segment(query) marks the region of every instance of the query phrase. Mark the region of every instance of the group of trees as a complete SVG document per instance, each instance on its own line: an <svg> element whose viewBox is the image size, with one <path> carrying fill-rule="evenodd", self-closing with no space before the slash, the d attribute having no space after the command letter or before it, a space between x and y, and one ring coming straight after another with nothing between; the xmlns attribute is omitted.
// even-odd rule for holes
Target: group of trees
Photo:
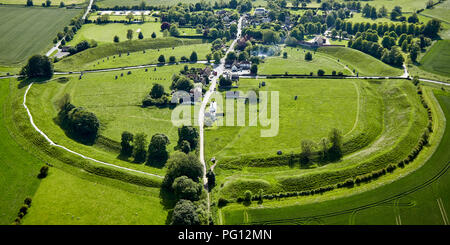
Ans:
<svg viewBox="0 0 450 245"><path fill-rule="evenodd" d="M152 136L150 143L147 148L147 135L143 133L139 133L135 135L129 132L123 131L121 138L121 156L126 158L133 157L135 162L139 163L146 162L150 165L158 167L162 167L166 162L169 156L166 146L171 143L170 142L167 136L163 134L158 133Z"/></svg>
<svg viewBox="0 0 450 245"><path fill-rule="evenodd" d="M162 168L169 158L169 154L167 147L170 143L169 139L166 135L159 133L153 135L149 144L147 141L147 135L143 133L139 133L135 135L124 130L121 137L121 156L126 158L133 157L135 162L141 163L145 162L150 165ZM178 145L174 148L186 154L188 154L197 147L198 133L194 127L184 126L178 129L178 134L179 136Z"/></svg>
<svg viewBox="0 0 450 245"><path fill-rule="evenodd" d="M54 71L53 67L53 63L51 61L47 56L43 55L34 55L29 59L27 63L21 70L20 75L29 78L36 78L40 77L45 78L51 78L53 75Z"/></svg>
<svg viewBox="0 0 450 245"><path fill-rule="evenodd" d="M94 113L88 111L82 107L77 107L72 104L71 103L69 94L65 94L59 102L59 106L58 119L60 125L70 136L83 143L90 144L96 140L98 136L100 127L100 123L98 119Z"/></svg>
<svg viewBox="0 0 450 245"><path fill-rule="evenodd" d="M149 94L144 98L142 103L144 107L151 106L160 106L158 107L166 106L169 102L169 94L165 92L164 88L161 84L155 83L152 88Z"/></svg>
<svg viewBox="0 0 450 245"><path fill-rule="evenodd" d="M330 133L328 138L322 138L319 144L315 144L312 140L303 140L301 143L301 147L302 151L300 155L300 162L303 164L307 164L311 162L314 157L318 157L318 160L323 161L336 161L342 158L343 154L342 149L343 144L341 132L337 129L332 129ZM317 147L320 150L315 151Z"/></svg>

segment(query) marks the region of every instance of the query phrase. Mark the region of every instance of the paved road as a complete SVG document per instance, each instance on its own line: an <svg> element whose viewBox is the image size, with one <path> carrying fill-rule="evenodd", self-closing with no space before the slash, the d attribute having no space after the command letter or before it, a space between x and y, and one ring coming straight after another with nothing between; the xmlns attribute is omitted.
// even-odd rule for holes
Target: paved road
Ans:
<svg viewBox="0 0 450 245"><path fill-rule="evenodd" d="M225 58L228 53L233 50L235 45L236 45L237 41L241 36L242 24L243 17L240 17L238 24L238 31L235 39L230 46L225 55L221 60L220 64L215 66L214 71L218 73L211 79L211 83L209 89L205 94L203 98L201 106L199 112L198 120L199 130L199 147L200 145L199 154L199 159L203 166L203 180L204 186L207 191L207 200L208 214L210 211L210 198L208 190L208 181L206 175L206 163L204 159L204 121L205 109L208 102L216 86L218 79L225 71Z"/></svg>

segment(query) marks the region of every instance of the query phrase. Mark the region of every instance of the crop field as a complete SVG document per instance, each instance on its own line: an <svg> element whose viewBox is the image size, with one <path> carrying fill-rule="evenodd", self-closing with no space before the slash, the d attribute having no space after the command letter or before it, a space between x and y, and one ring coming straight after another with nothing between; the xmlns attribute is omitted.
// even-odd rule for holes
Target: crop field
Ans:
<svg viewBox="0 0 450 245"><path fill-rule="evenodd" d="M85 74L80 81L78 76L71 76L67 82L61 83L56 80L42 84L35 84L29 92L27 102L32 114L36 117L35 122L51 139L86 154L110 163L159 174L164 173L165 170L137 164L131 164L117 158L120 153L101 144L96 144L92 147L77 142L67 137L64 132L53 120L57 114L56 102L67 92L71 97L73 104L83 107L95 113L101 122L101 135L116 142L120 142L122 131L128 131L134 134L142 132L148 134L148 141L154 133L163 133L167 135L172 143L166 149L172 151L178 139L177 128L172 125L171 120L172 109L166 108L141 108L142 100L150 91L154 83L158 83L164 86L168 92L171 82L172 74L179 72L183 68L182 64L169 66L149 68L146 73L144 69L136 70L131 70L131 74L127 76L127 71ZM195 64L192 67L201 67L205 65Z"/></svg>
<svg viewBox="0 0 450 245"><path fill-rule="evenodd" d="M88 68L91 63L97 61L98 64L100 60L106 59L109 57L118 56L121 52L124 56L129 52L131 53L146 50L153 49L170 48L184 45L197 44L203 43L203 40L199 39L195 39L157 38L153 39L135 40L117 43L106 44L93 48L91 48L85 51L62 59L55 64L55 70L62 71L80 71ZM166 60L168 60L167 56Z"/></svg>
<svg viewBox="0 0 450 245"><path fill-rule="evenodd" d="M36 177L43 162L42 162L26 151L12 138L7 127L7 117L4 112L7 105L9 85L5 82L0 82L0 146L2 150L2 154L0 154L0 167L3 171L0 171L0 195L0 225L8 225L12 223L17 216L17 213L25 198L33 195L39 186L39 179Z"/></svg>
<svg viewBox="0 0 450 245"><path fill-rule="evenodd" d="M59 6L60 2L64 2L66 5L77 4L81 4L87 1L85 0L52 0L51 6ZM10 4L21 5L25 5L26 1L20 0L0 0L0 3L3 4ZM46 2L46 0L34 0L33 2L34 6L41 6L41 4Z"/></svg>
<svg viewBox="0 0 450 245"><path fill-rule="evenodd" d="M124 54L120 57L117 56L104 58L87 63L79 68L89 70L123 67L138 65L151 64L158 64L158 59L160 55L164 55L167 62L168 62L170 56L175 56L178 63L183 56L189 58L192 52L196 50L199 60L206 60L206 55L211 52L211 44L207 43L202 44L196 44L181 46L171 48L153 49L149 49L144 51L129 53L131 54Z"/></svg>
<svg viewBox="0 0 450 245"><path fill-rule="evenodd" d="M321 53L326 54L330 56L334 59L339 59L341 63L347 65L351 70L355 69L355 73L357 73L361 76L400 76L403 72L402 70L388 65L375 58L371 56L354 49L338 47L322 47L317 50Z"/></svg>
<svg viewBox="0 0 450 245"><path fill-rule="evenodd" d="M299 48L286 47L280 52L283 53L287 51L288 57L283 59L282 54L278 57L269 57L265 59L263 64L260 66L259 73L262 74L302 74L309 75L311 71L317 76L317 70L320 69L324 70L326 75L331 75L332 71L341 72L346 75L351 75L352 71L347 69L345 65L332 58L310 50ZM313 55L313 61L306 61L305 56L306 52L311 52Z"/></svg>
<svg viewBox="0 0 450 245"><path fill-rule="evenodd" d="M164 224L167 216L167 212L162 205L158 196L160 190L156 189L146 189L132 192L99 182L93 181L75 176L55 168L51 168L49 176L43 180L38 190L34 196L32 205L29 212L25 217L22 224L45 225L140 225L144 224L149 225L160 225Z"/></svg>
<svg viewBox="0 0 450 245"><path fill-rule="evenodd" d="M442 121L441 130L446 130L443 134L441 143L423 166L404 177L391 183L390 179L388 184L373 188L362 193L354 192L341 199L335 194L326 194L302 200L295 198L284 201L266 201L261 205L253 205L246 208L241 205L232 205L221 210L223 224L352 224L362 224L413 225L424 224L439 225L448 224L448 217L446 213L449 208L449 199L446 194L448 190L450 154L447 149L450 138L450 125ZM436 91L436 95L446 117L450 116L450 96ZM320 202L328 195L336 195L334 200ZM343 190L343 192L351 192L351 190ZM408 170L406 168L400 171Z"/></svg>
<svg viewBox="0 0 450 245"><path fill-rule="evenodd" d="M256 142L245 141L252 130L241 130L235 139L227 139L228 145L215 145L221 151L210 153L223 163L218 168L223 168L226 174L233 175L233 170L228 171L229 168L242 170L239 178L231 177L227 179L221 194L227 197L236 198L245 191L245 186L250 186L261 181L266 181L265 192L270 193L282 191L297 191L307 189L312 189L316 186L329 184L343 177L372 170L403 159L417 142L426 126L426 117L413 88L410 84L400 80L395 82L392 79L389 83L381 82L373 82L360 84L366 94L361 95L363 105L358 107L363 110L358 117L362 119L356 125L352 136L348 136L348 131L343 127L335 126L339 123L351 125L351 109L338 109L330 110L337 113L349 110L342 119L324 120L320 123L315 123L308 117L308 113L299 115L299 120L303 120L306 125L310 125L303 133L299 135L300 139L287 141L293 145L299 147L301 139L310 139L318 143L318 139L304 137L308 132L324 126L324 122L333 122L335 125L327 124L330 128L334 126L342 130L344 135L349 137L344 137L344 151L351 153L343 158L341 162L330 164L318 163L305 168L292 167L285 163L269 161L270 153L275 154L287 140L280 140L279 136L272 138L278 138L278 145L261 138ZM244 155L241 153L240 157L232 157L237 148L241 152L250 151L254 153L261 148L268 149L271 145L275 146L272 152L265 152L264 157L253 154ZM335 90L328 103L324 103L322 106L335 106L345 108L335 97L339 92ZM300 152L300 148L294 149L282 150L287 154ZM286 128L288 124L280 117L280 128ZM306 106L312 103L316 100L307 99L315 97L306 97ZM323 80L324 84L330 86L335 80ZM381 98L383 102L371 99L372 95ZM251 183L240 183L240 181L248 179ZM324 130L322 138L327 136L328 131ZM288 136L291 140L296 135L292 133ZM380 110L384 111L382 118L379 117ZM335 84L340 88L346 88L341 84ZM321 96L327 96L323 88ZM320 97L319 101L326 101L324 97ZM220 142L217 138L209 141ZM220 135L220 127L215 135ZM206 142L210 138L206 132ZM228 158L223 154L229 152ZM283 84L288 82L283 78ZM350 80L344 80L351 85ZM258 191L257 187L251 191ZM245 142L242 146L239 142ZM316 110L321 107L315 106ZM316 85L319 81L314 81ZM320 136L320 132L315 134Z"/></svg>
<svg viewBox="0 0 450 245"><path fill-rule="evenodd" d="M30 56L34 54L43 52L45 48L49 47L57 33L63 30L64 26L68 25L73 17L79 14L81 10L73 10L54 8L32 8L5 6L0 6L0 21L2 24L0 27L0 55L0 65L14 65L22 62Z"/></svg>
<svg viewBox="0 0 450 245"><path fill-rule="evenodd" d="M448 77L450 76L450 40L438 40L431 48L420 61L421 66L420 64L419 68L429 72Z"/></svg>

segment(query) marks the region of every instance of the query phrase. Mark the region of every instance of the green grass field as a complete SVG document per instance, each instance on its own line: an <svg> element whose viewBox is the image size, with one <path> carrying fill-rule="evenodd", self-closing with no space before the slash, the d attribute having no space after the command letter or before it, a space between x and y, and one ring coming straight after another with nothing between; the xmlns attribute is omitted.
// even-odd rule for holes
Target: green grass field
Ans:
<svg viewBox="0 0 450 245"><path fill-rule="evenodd" d="M275 57L269 57L264 60L264 63L259 66L258 74L285 74L286 72L289 74L304 74L309 75L311 71L317 76L317 70L320 69L324 70L326 75L331 75L332 71L341 72L346 75L351 75L351 70L346 69L346 66L337 61L337 60L313 51L301 48L285 47L280 53L288 52L288 58L286 59L281 56ZM304 57L305 57L306 52L311 52L313 55L313 61L305 61Z"/></svg>
<svg viewBox="0 0 450 245"><path fill-rule="evenodd" d="M131 163L118 158L119 152L103 144L98 142L91 147L77 142L67 137L65 132L53 121L57 114L56 102L66 93L70 94L74 104L85 108L95 113L101 122L101 135L119 143L122 131L128 131L135 134L142 132L148 134L148 141L154 133L162 133L167 134L171 142L167 149L172 151L178 139L177 128L172 125L171 118L172 111L168 108L141 108L142 99L149 93L154 83L159 83L166 87L167 92L171 83L172 74L177 73L182 69L183 65L158 67L156 72L150 67L146 73L144 69L132 70L129 76L126 71L85 74L80 81L77 76L69 77L69 82L61 83L56 80L41 84L34 84L28 94L27 104L31 111L37 126L47 134L54 141L71 149L75 149L79 152L93 158L126 167L157 174L164 175L165 169L156 168L140 164ZM25 121L27 127L32 127ZM192 65L198 67L205 65ZM117 74L118 79L114 80ZM119 76L123 73L124 77Z"/></svg>
<svg viewBox="0 0 450 245"><path fill-rule="evenodd" d="M166 223L167 211L162 204L158 196L159 190L155 188L142 188L138 191L134 191L126 190L97 181L93 181L75 176L55 168L51 168L49 175L42 182L38 190L34 196L32 205L24 219L22 224L29 225L144 225L162 225ZM137 190L137 187L129 187L129 189ZM124 182L119 185L126 185Z"/></svg>
<svg viewBox="0 0 450 245"><path fill-rule="evenodd" d="M55 70L60 71L78 71L87 69L93 66L92 62L100 63L100 60L111 58L115 55L117 59L120 52L125 57L129 51L131 53L145 50L148 51L155 49L170 48L184 45L199 44L203 43L203 40L199 39L179 39L168 37L170 38L163 38L149 39L126 41L118 43L113 43L101 45L97 47L89 49L71 56L64 58L56 63L55 64ZM144 64L150 63L149 61L145 61ZM166 60L168 60L167 56Z"/></svg>
<svg viewBox="0 0 450 245"><path fill-rule="evenodd" d="M322 47L317 50L321 53L326 54L330 56L334 59L339 59L341 63L347 65L351 70L355 69L356 73L359 73L360 76L399 76L403 74L403 71L400 69L392 67L373 57L363 53L357 50L345 47Z"/></svg>
<svg viewBox="0 0 450 245"><path fill-rule="evenodd" d="M450 128L441 114L438 120L438 124L433 126L439 133L434 138L436 145L428 149L429 153L436 148L435 152L429 159L425 155L419 159L426 164L416 162L412 165L384 177L372 184L365 184L357 188L335 191L311 197L293 198L282 201L266 201L261 205L253 204L248 207L234 204L224 208L219 213L219 220L223 224L337 224L387 224L391 225L398 224L445 224L444 219L449 220L442 210L449 210L448 184L449 178L448 170L450 157L450 152L447 150L450 138ZM450 116L450 96L439 93L437 97L446 117ZM395 181L400 175L405 177ZM443 133L442 140L437 147L439 141ZM382 186L380 182L386 182ZM324 201L328 199L334 200Z"/></svg>
<svg viewBox="0 0 450 245"><path fill-rule="evenodd" d="M0 144L1 151L0 158L0 167L3 171L0 171L0 198L0 225L10 225L17 216L19 209L23 203L24 199L29 196L32 197L38 187L40 182L37 176L39 169L44 163L23 149L10 135L9 130L6 125L9 123L5 114L5 108L8 104L9 87L7 82L2 81L0 84Z"/></svg>
<svg viewBox="0 0 450 245"><path fill-rule="evenodd" d="M429 72L448 77L450 76L450 40L440 40L436 42L420 61L421 66L420 64L419 68Z"/></svg>
<svg viewBox="0 0 450 245"><path fill-rule="evenodd" d="M79 14L81 10L71 10L55 8L33 8L5 6L0 6L0 21L2 24L0 27L0 55L0 65L14 65L25 61L29 56L46 51L45 48L49 48L57 33L63 30L64 26L68 25L73 17Z"/></svg>

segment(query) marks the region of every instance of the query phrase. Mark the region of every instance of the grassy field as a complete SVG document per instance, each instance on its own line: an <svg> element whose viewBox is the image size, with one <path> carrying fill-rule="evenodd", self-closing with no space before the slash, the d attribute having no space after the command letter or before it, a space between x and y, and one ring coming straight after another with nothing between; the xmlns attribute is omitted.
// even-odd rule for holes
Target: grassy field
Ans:
<svg viewBox="0 0 450 245"><path fill-rule="evenodd" d="M184 66L175 66L158 67L156 72L150 67L146 73L145 70L132 70L129 76L126 71L114 72L85 74L80 81L77 76L70 77L68 82L61 83L56 80L41 84L34 84L28 94L27 104L31 111L37 126L56 142L69 148L96 159L121 166L163 175L165 170L144 165L131 163L118 158L119 152L100 142L90 146L79 143L67 137L65 133L53 120L57 114L56 102L66 93L70 94L74 104L85 108L95 113L101 122L101 135L116 142L120 142L121 132L128 131L135 133L146 132L149 141L154 133L163 133L168 135L172 144L168 148L171 152L178 139L177 130L171 123L171 110L167 108L162 109L141 107L142 100L151 89L153 83L159 83L165 86L167 92L171 81L172 74L179 72ZM114 80L117 74L118 79ZM119 76L123 73L124 77Z"/></svg>
<svg viewBox="0 0 450 245"><path fill-rule="evenodd" d="M17 216L18 211L26 197L32 197L38 187L40 182L37 176L39 169L44 163L26 151L10 136L9 129L6 127L7 123L7 117L5 114L5 106L7 106L8 91L9 87L7 82L0 82L0 149L1 147L0 162L0 221L0 225L8 225L12 223Z"/></svg>
<svg viewBox="0 0 450 245"><path fill-rule="evenodd" d="M242 127L219 127L205 130L206 155L218 158L249 155L275 155L279 149L287 154L293 151L299 151L301 140L308 139L318 142L322 137L326 137L331 128L336 127L346 133L352 129L357 119L358 89L351 81L343 80L292 79L271 79L267 80L241 79L239 83L239 90L245 92L252 88L258 88L258 83L265 81L267 85L260 91L279 91L279 115L280 121L278 134L274 137L260 138L261 126L255 127L248 126ZM298 96L298 100L294 100L294 96ZM339 113L346 110L346 114Z"/></svg>
<svg viewBox="0 0 450 245"><path fill-rule="evenodd" d="M131 55L124 54L120 57L116 56L115 58L110 57L97 60L87 63L86 63L77 69L83 69L90 70L112 68L132 66L137 65L154 64L158 64L158 59L161 54L165 56L166 61L168 62L170 56L175 56L178 62L181 58L181 57L185 56L189 58L192 52L196 50L199 60L206 60L206 55L211 52L211 46L208 42L203 44L196 44L180 46L172 48L153 49L149 49L144 52L134 52L129 54Z"/></svg>
<svg viewBox="0 0 450 245"><path fill-rule="evenodd" d="M313 51L301 48L286 47L280 52L282 53L287 52L288 58L286 59L281 56L277 57L269 57L265 59L264 63L259 66L258 73L261 74L285 74L286 72L289 74L305 74L309 75L311 71L317 76L317 70L320 69L324 70L326 75L331 75L332 71L341 72L346 75L351 75L351 70L346 69L345 65L338 62L337 59L333 59L329 57ZM313 61L305 61L304 57L305 57L306 52L311 52L313 55Z"/></svg>
<svg viewBox="0 0 450 245"><path fill-rule="evenodd" d="M73 17L80 13L80 10L71 10L55 8L33 8L5 6L0 6L0 21L2 24L0 27L0 48L0 65L11 65L20 63L26 60L31 55L43 52L51 44L57 33L63 30L64 26L68 25Z"/></svg>
<svg viewBox="0 0 450 245"><path fill-rule="evenodd" d="M360 76L399 76L404 73L401 69L395 68L386 64L379 60L373 57L363 53L357 50L345 47L322 47L317 50L320 52L329 55L335 59L339 59L341 63L347 65L351 70L355 69L355 73L359 73Z"/></svg>
<svg viewBox="0 0 450 245"><path fill-rule="evenodd" d="M420 61L421 66L420 64L419 68L429 72L448 77L450 76L450 40L440 40L436 42Z"/></svg>
<svg viewBox="0 0 450 245"><path fill-rule="evenodd" d="M93 62L97 61L97 64L102 59L106 59L113 56L118 56L119 52L125 55L129 52L131 53L145 50L166 48L170 48L184 45L197 44L203 43L204 41L200 39L178 39L169 37L171 38L164 38L148 39L127 41L118 43L105 44L94 48L89 49L71 56L65 58L55 64L55 70L60 71L78 71L86 69Z"/></svg>
<svg viewBox="0 0 450 245"><path fill-rule="evenodd" d="M425 158L421 159L426 163L422 165L415 163L414 167L398 170L398 175L404 177L394 182L396 173L386 176L372 184L368 184L348 190L335 191L331 193L305 198L294 198L283 201L266 201L261 205L253 204L247 208L240 205L232 205L223 209L219 213L219 219L225 224L241 224L245 223L262 224L385 224L393 225L398 224L422 225L426 224L443 225L447 218L441 209L449 210L448 184L449 178L448 170L450 157L450 152L447 150L450 138L450 128L447 122L441 143L437 147L440 137L436 139L435 152L429 159ZM441 94L437 96L446 117L450 116L450 99L448 95ZM442 115L438 125L433 126L443 132L445 123ZM376 184L381 181L387 183L384 185ZM323 201L330 197L334 200ZM367 188L372 185L371 189Z"/></svg>
<svg viewBox="0 0 450 245"><path fill-rule="evenodd" d="M51 168L49 176L43 180L38 190L34 196L32 206L22 223L26 225L161 225L165 224L168 211L164 208L158 196L160 190L153 188L142 188L138 191L134 191L126 190L96 181L93 181L75 176L55 168ZM129 187L133 190L139 187ZM126 185L123 182L119 185Z"/></svg>

